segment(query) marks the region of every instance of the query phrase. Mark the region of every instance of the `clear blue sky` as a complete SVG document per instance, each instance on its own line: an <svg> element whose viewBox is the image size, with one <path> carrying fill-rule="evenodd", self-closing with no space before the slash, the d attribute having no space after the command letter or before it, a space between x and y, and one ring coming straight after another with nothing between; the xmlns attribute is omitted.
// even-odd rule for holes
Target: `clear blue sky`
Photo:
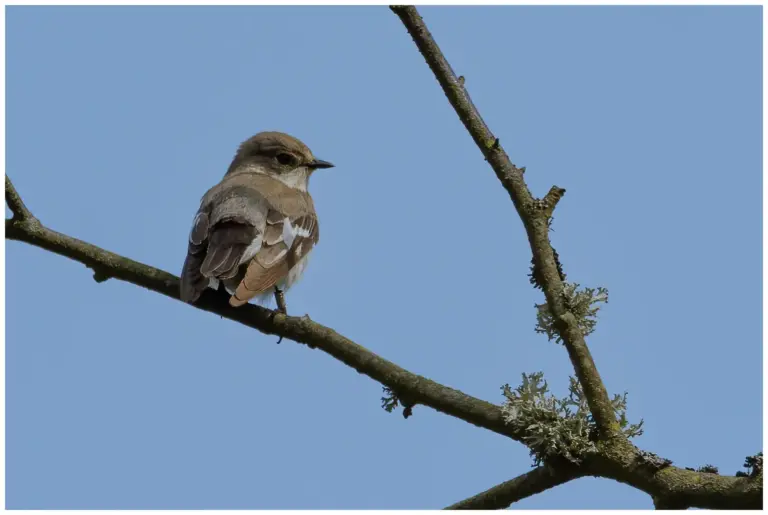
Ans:
<svg viewBox="0 0 768 515"><path fill-rule="evenodd" d="M454 113L400 21L386 7L93 8L7 8L7 170L32 211L51 228L177 274L184 259L189 226L202 193L221 178L239 142L262 129L294 133L337 168L316 173L310 187L321 219L322 237L305 276L287 297L289 310L324 323L405 368L489 401L502 402L500 385L519 382L521 372L544 371L553 391L565 395L571 366L564 349L534 332L536 303L543 297L528 284L530 249L512 204ZM688 467L712 463L731 475L762 446L761 151L761 7L519 7L429 8L420 11L487 121L538 196L556 184L568 190L555 215L553 239L571 281L609 288L611 297L589 344L610 393L629 391L630 417L647 421L639 445ZM7 243L7 507L21 508L439 508L530 470L528 451L516 442L420 406L408 420L380 409L381 386L318 351L265 335L115 279L98 285L83 265L21 243ZM514 505L521 508L651 508L647 495L609 480L584 478Z"/></svg>

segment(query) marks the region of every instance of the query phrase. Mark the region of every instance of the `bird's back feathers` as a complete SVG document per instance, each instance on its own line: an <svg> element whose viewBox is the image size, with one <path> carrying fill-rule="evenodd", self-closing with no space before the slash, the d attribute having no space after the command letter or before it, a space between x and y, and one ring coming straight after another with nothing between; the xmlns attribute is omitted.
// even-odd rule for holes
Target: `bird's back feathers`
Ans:
<svg viewBox="0 0 768 515"><path fill-rule="evenodd" d="M236 307L264 292L289 276L293 267L307 255L319 239L319 229L312 200L307 192L289 187L279 180L261 173L245 171L228 174L219 184L209 190L204 196L190 232L187 257L182 271L181 298L187 302L194 302L209 284L211 279L222 280L234 293L229 302Z"/></svg>

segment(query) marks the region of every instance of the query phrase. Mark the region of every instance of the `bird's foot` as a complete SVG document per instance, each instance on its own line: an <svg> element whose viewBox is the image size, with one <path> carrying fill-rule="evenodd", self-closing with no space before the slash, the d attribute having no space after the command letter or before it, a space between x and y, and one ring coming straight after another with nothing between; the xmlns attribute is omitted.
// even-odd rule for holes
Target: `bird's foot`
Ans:
<svg viewBox="0 0 768 515"><path fill-rule="evenodd" d="M287 316L287 310L285 300L284 292L277 287L275 287L274 293L277 306L276 310L274 312L273 316L279 313ZM284 337L280 336L276 344L280 344Z"/></svg>

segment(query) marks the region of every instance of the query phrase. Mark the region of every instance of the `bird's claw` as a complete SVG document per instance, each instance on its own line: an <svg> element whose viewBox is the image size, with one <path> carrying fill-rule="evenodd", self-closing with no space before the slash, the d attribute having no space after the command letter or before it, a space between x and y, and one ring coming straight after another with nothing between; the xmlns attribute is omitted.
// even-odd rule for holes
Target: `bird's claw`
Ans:
<svg viewBox="0 0 768 515"><path fill-rule="evenodd" d="M277 306L273 316L279 313L287 316L287 311L284 294L282 290L276 287L274 293ZM283 339L283 336L280 336L276 344L280 344Z"/></svg>

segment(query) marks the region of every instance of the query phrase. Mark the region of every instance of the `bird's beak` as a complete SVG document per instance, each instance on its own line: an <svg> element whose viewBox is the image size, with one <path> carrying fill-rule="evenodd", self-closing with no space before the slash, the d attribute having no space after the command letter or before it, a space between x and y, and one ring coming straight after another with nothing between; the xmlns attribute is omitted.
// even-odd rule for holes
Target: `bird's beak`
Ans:
<svg viewBox="0 0 768 515"><path fill-rule="evenodd" d="M318 159L313 160L315 161L310 162L307 166L314 169L320 169L331 168L335 166L335 165L327 161L322 160Z"/></svg>

